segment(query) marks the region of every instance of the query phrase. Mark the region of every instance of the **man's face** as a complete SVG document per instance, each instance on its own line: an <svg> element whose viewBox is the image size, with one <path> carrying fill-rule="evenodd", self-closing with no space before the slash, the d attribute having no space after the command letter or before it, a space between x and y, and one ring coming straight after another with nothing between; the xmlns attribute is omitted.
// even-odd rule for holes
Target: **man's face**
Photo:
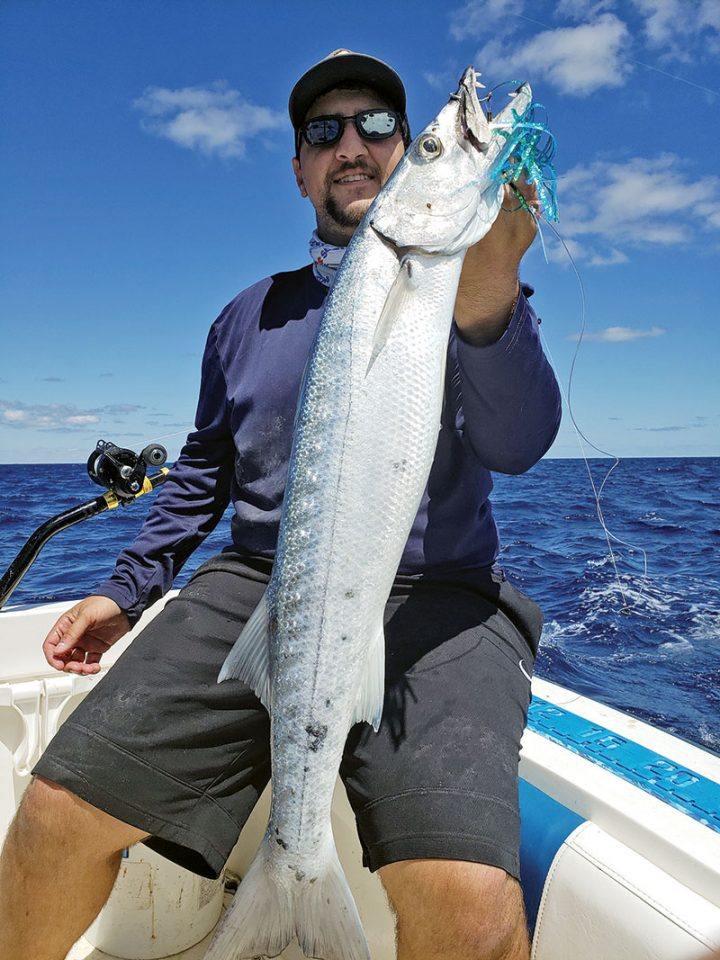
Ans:
<svg viewBox="0 0 720 960"><path fill-rule="evenodd" d="M387 140L369 141L361 137L352 121L346 121L340 140L330 145L310 146L302 139L299 158L293 158L293 168L302 197L309 197L315 209L319 236L325 241L339 245L347 244L367 209L403 155L405 149L400 130ZM306 119L333 114L351 116L368 109L389 106L371 90L332 90L318 98L309 109Z"/></svg>

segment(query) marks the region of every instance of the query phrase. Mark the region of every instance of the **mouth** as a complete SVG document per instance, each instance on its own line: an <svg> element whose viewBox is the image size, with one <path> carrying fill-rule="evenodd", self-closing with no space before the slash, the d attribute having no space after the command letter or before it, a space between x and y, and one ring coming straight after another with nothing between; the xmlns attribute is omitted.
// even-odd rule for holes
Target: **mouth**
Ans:
<svg viewBox="0 0 720 960"><path fill-rule="evenodd" d="M333 180L334 183L343 185L374 180L374 176L364 173L357 173L355 174L350 174L339 177Z"/></svg>
<svg viewBox="0 0 720 960"><path fill-rule="evenodd" d="M459 88L454 97L460 101L460 108L458 116L461 138L468 142L474 149L481 153L486 153L492 136L488 122L477 96L477 88L479 84L477 73L472 67L468 67L461 78Z"/></svg>
<svg viewBox="0 0 720 960"><path fill-rule="evenodd" d="M363 163L358 163L352 164L346 163L331 175L331 182L335 185L343 187L378 179L376 175Z"/></svg>

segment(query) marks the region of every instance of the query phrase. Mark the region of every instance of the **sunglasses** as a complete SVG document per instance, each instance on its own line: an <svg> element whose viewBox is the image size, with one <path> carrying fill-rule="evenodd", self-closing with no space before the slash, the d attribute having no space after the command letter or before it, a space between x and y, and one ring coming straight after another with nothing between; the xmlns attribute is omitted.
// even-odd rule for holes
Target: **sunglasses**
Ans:
<svg viewBox="0 0 720 960"><path fill-rule="evenodd" d="M343 134L346 121L352 120L359 135L365 139L371 141L388 139L403 127L401 115L389 109L370 109L350 116L330 115L317 117L303 123L298 129L298 147L301 136L309 146L319 146L330 145L339 141Z"/></svg>

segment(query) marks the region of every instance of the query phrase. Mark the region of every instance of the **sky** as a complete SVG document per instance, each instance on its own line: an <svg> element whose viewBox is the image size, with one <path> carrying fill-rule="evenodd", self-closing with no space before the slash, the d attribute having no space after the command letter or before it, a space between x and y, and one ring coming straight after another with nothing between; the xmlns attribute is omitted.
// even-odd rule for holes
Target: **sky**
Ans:
<svg viewBox="0 0 720 960"><path fill-rule="evenodd" d="M370 53L392 64L406 82L410 125L416 134L439 112L467 64L475 65L488 89L506 81L529 80L556 139L560 234L575 263L546 227L547 261L537 240L525 258L520 276L536 288L533 300L552 362L566 395L573 365L570 401L577 426L596 447L619 457L720 455L720 330L716 297L720 244L720 176L717 171L720 110L720 0L449 0L326 5L228 0L0 0L0 329L0 463L84 462L99 438L138 450L159 439L174 459L194 419L202 351L210 324L237 292L265 275L308 263L307 242L314 223L311 206L299 196L291 171L292 137L286 102L294 82L307 68L339 46ZM582 451L567 411L550 457L578 457ZM505 103L506 85L495 93L495 112Z"/></svg>

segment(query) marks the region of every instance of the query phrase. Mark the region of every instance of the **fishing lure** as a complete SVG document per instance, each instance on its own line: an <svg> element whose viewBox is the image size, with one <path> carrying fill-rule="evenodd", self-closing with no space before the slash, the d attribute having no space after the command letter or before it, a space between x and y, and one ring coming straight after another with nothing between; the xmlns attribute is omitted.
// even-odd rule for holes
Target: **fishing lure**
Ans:
<svg viewBox="0 0 720 960"><path fill-rule="evenodd" d="M533 102L520 114L511 107L510 120L503 123L494 122L491 128L506 140L505 147L501 150L489 175L491 180L499 182L517 183L524 172L529 183L535 186L541 208L546 219L550 221L558 221L558 209L556 191L556 175L553 163L556 148L555 139L548 126L547 121L538 119L538 113L546 110L540 103ZM521 197L521 205L530 210L526 202Z"/></svg>

